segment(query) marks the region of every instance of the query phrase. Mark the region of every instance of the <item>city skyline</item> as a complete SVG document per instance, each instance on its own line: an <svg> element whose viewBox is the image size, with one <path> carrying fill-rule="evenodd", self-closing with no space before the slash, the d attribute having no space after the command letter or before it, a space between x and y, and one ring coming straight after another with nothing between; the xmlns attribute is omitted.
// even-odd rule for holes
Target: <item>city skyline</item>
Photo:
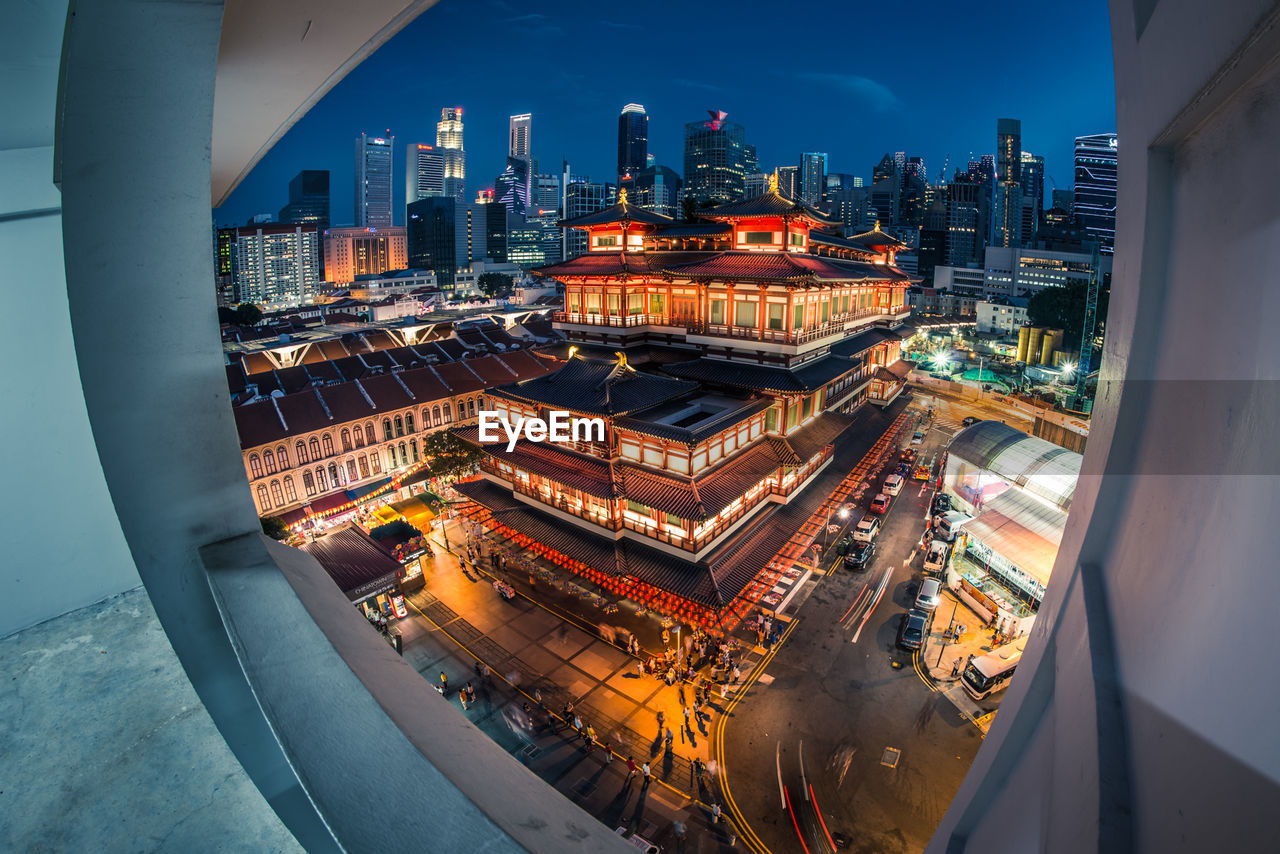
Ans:
<svg viewBox="0 0 1280 854"><path fill-rule="evenodd" d="M539 128L532 153L545 173L559 174L562 156L576 173L608 181L615 171L617 116L628 101L644 104L650 116L649 149L657 163L681 170L683 126L716 108L747 129L747 141L758 148L761 168L799 164L802 151L829 151L829 170L867 177L885 151L923 156L930 181L936 183L944 158L950 157L949 173L995 148L994 120L1007 116L1022 120L1024 150L1045 156L1046 174L1060 189L1071 185L1074 138L1115 129L1113 86L1105 7L1018 10L1025 24L1038 38L1003 46L999 56L974 51L966 75L942 75L942 62L899 68L889 65L900 46L862 42L857 69L895 67L894 73L874 77L840 71L841 63L816 62L812 69L770 68L747 94L715 63L677 61L683 55L677 46L657 45L643 63L651 72L641 78L603 61L544 71L542 83L523 96L513 96L507 82L529 72L524 63L498 54L487 58L483 73L457 71L496 33L549 41L580 39L624 42L640 29L638 24L583 20L566 4L549 4L545 12L519 14L499 0L487 4L491 24L477 28L474 8L445 1L411 24L340 83L275 146L213 217L218 224L236 224L283 205L289 178L302 169L330 169L334 174L334 224L341 224L352 202L344 196L351 140L363 131L380 135L389 128L401 144L432 143L439 109L460 104L467 120L467 148L472 167L466 195L470 198L504 169L510 116L530 112ZM755 9L750 5L733 19L707 18L720 44L748 46L758 36ZM421 46L434 30L447 30L457 36L437 47L432 78L418 73ZM833 6L825 12L834 32L862 26L854 13ZM1072 86L1062 88L1056 66L1041 59L1055 53L1072 58ZM963 23L965 14L941 4L928 4L931 21ZM687 22L687 10L660 2L652 12ZM1007 72L1011 64L1021 71L987 94L981 84ZM403 218L403 182L396 181L395 208ZM779 121L779 103L790 116L813 116L810 120ZM384 79L409 80L404 86L385 86ZM928 37L920 36L923 56L930 54ZM958 113L956 100L973 105Z"/></svg>

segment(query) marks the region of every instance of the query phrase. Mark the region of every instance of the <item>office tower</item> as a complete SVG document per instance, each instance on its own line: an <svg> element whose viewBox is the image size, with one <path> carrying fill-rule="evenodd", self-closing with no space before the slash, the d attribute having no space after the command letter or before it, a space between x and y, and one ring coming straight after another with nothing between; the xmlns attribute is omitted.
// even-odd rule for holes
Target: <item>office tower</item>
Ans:
<svg viewBox="0 0 1280 854"><path fill-rule="evenodd" d="M825 192L828 157L827 153L803 153L801 157L799 181L799 199L812 207L818 208L822 203Z"/></svg>
<svg viewBox="0 0 1280 854"><path fill-rule="evenodd" d="M899 167L897 155L887 152L873 170L870 192L870 200L877 213L879 219L886 224L895 223L899 221L900 212L903 171L905 167L905 154Z"/></svg>
<svg viewBox="0 0 1280 854"><path fill-rule="evenodd" d="M1070 214L1073 208L1074 196L1073 190L1069 188L1065 189L1055 189L1052 190L1051 199L1051 207L1060 209Z"/></svg>
<svg viewBox="0 0 1280 854"><path fill-rule="evenodd" d="M778 193L783 197L794 201L800 199L800 166L784 166L777 168L776 172L778 176Z"/></svg>
<svg viewBox="0 0 1280 854"><path fill-rule="evenodd" d="M483 200L478 199L468 210L474 219L483 222L485 246L482 257L501 263L508 262L508 230L507 213L504 206L495 203L491 193ZM551 210L559 210L554 206Z"/></svg>
<svg viewBox="0 0 1280 854"><path fill-rule="evenodd" d="M587 178L574 176L566 189L564 219L568 220L601 210L613 203L613 186L609 184L592 182ZM578 229L565 229L572 232L568 237L565 258L571 258L586 252L588 247L587 241L588 233Z"/></svg>
<svg viewBox="0 0 1280 854"><path fill-rule="evenodd" d="M427 144L409 144L406 148L406 204L410 204L424 197L445 195L445 153L437 147Z"/></svg>
<svg viewBox="0 0 1280 854"><path fill-rule="evenodd" d="M756 173L760 172L758 156L756 146L752 144L745 144L743 151L743 162L744 174Z"/></svg>
<svg viewBox="0 0 1280 854"><path fill-rule="evenodd" d="M395 138L388 133L388 137L372 137L363 133L356 139L355 154L355 225L362 227L389 227L393 225L393 155Z"/></svg>
<svg viewBox="0 0 1280 854"><path fill-rule="evenodd" d="M623 106L618 122L618 147L617 170L619 183L626 177L633 177L646 167L648 123L649 118L642 105L631 103Z"/></svg>
<svg viewBox="0 0 1280 854"><path fill-rule="evenodd" d="M1021 190L1021 146L1020 121L1016 119L1000 118L997 123L996 173L995 177L989 245L1001 247L1019 246L1021 238L1022 213Z"/></svg>
<svg viewBox="0 0 1280 854"><path fill-rule="evenodd" d="M946 225L947 233L944 256L944 263L948 266L963 267L981 260L984 247L982 221L980 209L984 189L980 175L975 175L979 180L962 180L959 174L956 180L946 186L945 197Z"/></svg>
<svg viewBox="0 0 1280 854"><path fill-rule="evenodd" d="M926 284L931 285L933 281L933 271L936 266L944 264L948 233L946 200L939 194L926 209L922 219L917 256L917 272L923 279Z"/></svg>
<svg viewBox="0 0 1280 854"><path fill-rule="evenodd" d="M509 117L509 142L508 165L512 157L523 161L523 183L520 192L523 209L528 209L531 204L531 177L534 171L531 145L532 119L531 114L526 113Z"/></svg>
<svg viewBox="0 0 1280 854"><path fill-rule="evenodd" d="M495 178L495 201L504 206L509 214L523 217L528 209L527 201L528 197L529 177L527 170L530 166L524 159L516 156L508 156L504 172Z"/></svg>
<svg viewBox="0 0 1280 854"><path fill-rule="evenodd" d="M459 223L458 209L463 205L457 199L448 196L423 198L406 207L406 236L408 263L411 268L431 270L437 274L437 280L443 289L451 289L456 271L459 265L457 232Z"/></svg>
<svg viewBox="0 0 1280 854"><path fill-rule="evenodd" d="M755 198L764 194L768 188L772 175L768 173L749 173L744 178L744 199L748 199Z"/></svg>
<svg viewBox="0 0 1280 854"><path fill-rule="evenodd" d="M279 223L294 224L314 224L321 233L330 225L330 174L328 170L302 170L289 182L288 191L289 203L280 210L277 219Z"/></svg>
<svg viewBox="0 0 1280 854"><path fill-rule="evenodd" d="M330 228L323 232L323 256L327 280L337 284L352 284L360 275L374 275L393 270L404 269L408 264L405 226L395 226L387 228L357 227Z"/></svg>
<svg viewBox="0 0 1280 854"><path fill-rule="evenodd" d="M902 224L914 226L922 225L925 210L927 206L930 193L925 164L923 158L913 156L908 159L902 174L902 185L900 203L900 220Z"/></svg>
<svg viewBox="0 0 1280 854"><path fill-rule="evenodd" d="M297 305L305 298L313 294L319 281L319 250L316 226L311 224L265 224L235 229L234 264L234 301L252 303L268 307Z"/></svg>
<svg viewBox="0 0 1280 854"><path fill-rule="evenodd" d="M1042 156L1023 151L1021 155L1021 164L1020 185L1022 200L1022 215L1021 232L1023 245L1033 245L1038 231L1041 215L1044 205L1044 160Z"/></svg>
<svg viewBox="0 0 1280 854"><path fill-rule="evenodd" d="M676 219L680 212L680 193L682 186L682 179L674 169L660 165L653 165L642 170L630 181L629 198L631 204Z"/></svg>
<svg viewBox="0 0 1280 854"><path fill-rule="evenodd" d="M442 108L436 132L436 148L440 150L443 157L444 179L444 195L460 200L465 199L466 156L463 141L462 107Z"/></svg>
<svg viewBox="0 0 1280 854"><path fill-rule="evenodd" d="M559 176L546 174L535 174L533 181L533 196L530 210L541 211L558 211L561 204L561 189Z"/></svg>
<svg viewBox="0 0 1280 854"><path fill-rule="evenodd" d="M1098 242L1103 253L1111 254L1114 250L1116 198L1117 154L1117 136L1114 132L1077 137L1075 141L1075 181L1073 207L1074 218L1085 231L1088 238Z"/></svg>
<svg viewBox="0 0 1280 854"><path fill-rule="evenodd" d="M685 124L684 129L684 194L695 199L699 207L707 202L725 203L742 199L744 194L744 181L746 173L759 171L758 167L747 170L748 157L744 126L726 121L727 114L721 111L708 111L711 119Z"/></svg>
<svg viewBox="0 0 1280 854"><path fill-rule="evenodd" d="M235 303L235 295L234 265L237 228L215 228L214 233L215 279L217 301L218 307L232 307Z"/></svg>

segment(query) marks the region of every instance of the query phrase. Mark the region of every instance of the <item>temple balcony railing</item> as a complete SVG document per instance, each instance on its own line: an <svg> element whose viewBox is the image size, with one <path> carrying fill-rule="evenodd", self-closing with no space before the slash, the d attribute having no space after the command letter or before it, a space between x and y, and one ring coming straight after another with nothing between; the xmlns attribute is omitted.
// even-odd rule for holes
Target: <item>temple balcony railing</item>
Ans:
<svg viewBox="0 0 1280 854"><path fill-rule="evenodd" d="M663 320L661 315L649 314L609 315L593 313L555 312L553 316L553 322L570 324L604 326L625 328L652 325L661 325Z"/></svg>
<svg viewBox="0 0 1280 854"><path fill-rule="evenodd" d="M843 336L848 332L848 324L852 321L882 315L881 309L860 309L843 314L826 322L806 328L787 330L744 326L722 323L695 322L687 324L687 330L690 334L732 338L783 344L803 344L828 337Z"/></svg>

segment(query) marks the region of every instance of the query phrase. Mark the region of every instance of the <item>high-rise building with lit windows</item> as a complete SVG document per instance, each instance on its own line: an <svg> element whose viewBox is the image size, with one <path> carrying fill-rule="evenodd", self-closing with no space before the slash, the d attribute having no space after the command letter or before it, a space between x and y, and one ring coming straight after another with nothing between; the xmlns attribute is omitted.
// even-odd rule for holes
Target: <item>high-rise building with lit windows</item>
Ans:
<svg viewBox="0 0 1280 854"><path fill-rule="evenodd" d="M441 109L441 118L436 127L436 146L441 152L443 158L444 180L444 195L463 201L465 194L466 158L463 141L464 129L461 106Z"/></svg>
<svg viewBox="0 0 1280 854"><path fill-rule="evenodd" d="M1076 221L1085 231L1089 238L1098 242L1103 253L1110 254L1114 251L1117 182L1117 135L1113 132L1077 137L1075 141L1075 183L1073 203L1073 213Z"/></svg>
<svg viewBox="0 0 1280 854"><path fill-rule="evenodd" d="M445 156L443 150L428 144L409 144L406 148L406 204L410 204L421 198L445 195Z"/></svg>
<svg viewBox="0 0 1280 854"><path fill-rule="evenodd" d="M1021 241L1022 211L1021 162L1021 140L1020 121L1016 119L1000 118L997 123L997 136L996 169L989 245L1004 247L1018 246Z"/></svg>
<svg viewBox="0 0 1280 854"><path fill-rule="evenodd" d="M694 198L699 206L706 202L725 203L743 199L745 175L749 174L747 145L743 125L726 121L727 114L721 111L708 111L710 119L686 124L684 128L684 196ZM759 172L758 165L749 171Z"/></svg>
<svg viewBox="0 0 1280 854"><path fill-rule="evenodd" d="M363 133L355 140L355 180L354 211L355 225L361 227L389 227L393 225L393 153L396 139L389 134L385 137L373 137Z"/></svg>
<svg viewBox="0 0 1280 854"><path fill-rule="evenodd" d="M519 191L524 210L530 208L532 200L531 183L534 171L531 142L532 130L532 116L528 113L511 116L509 120L509 140L508 161L509 165L512 158L522 161L524 167L521 176L522 182Z"/></svg>
<svg viewBox="0 0 1280 854"><path fill-rule="evenodd" d="M618 148L617 171L620 184L627 176L633 178L646 167L648 124L649 118L642 104L629 103L622 108L618 123Z"/></svg>
<svg viewBox="0 0 1280 854"><path fill-rule="evenodd" d="M267 307L280 307L296 305L313 294L319 281L319 251L317 228L310 224L263 224L235 229L235 244L233 252L234 282L234 303L248 302Z"/></svg>
<svg viewBox="0 0 1280 854"><path fill-rule="evenodd" d="M807 152L802 154L799 172L799 200L815 208L822 204L825 190L828 157L826 153Z"/></svg>

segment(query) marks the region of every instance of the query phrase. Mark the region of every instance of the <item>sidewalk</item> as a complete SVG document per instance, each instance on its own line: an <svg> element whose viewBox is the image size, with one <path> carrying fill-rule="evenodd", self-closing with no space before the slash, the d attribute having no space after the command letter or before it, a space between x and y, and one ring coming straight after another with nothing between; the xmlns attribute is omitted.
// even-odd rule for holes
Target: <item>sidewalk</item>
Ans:
<svg viewBox="0 0 1280 854"><path fill-rule="evenodd" d="M919 656L929 677L940 691L967 717L985 733L990 724L990 713L975 702L964 690L960 683L960 674L971 656L980 656L994 649L990 631L983 623L980 617L948 590L937 608L933 627ZM964 626L965 631L954 638L947 638L946 633L953 620L956 626Z"/></svg>
<svg viewBox="0 0 1280 854"><path fill-rule="evenodd" d="M713 773L694 781L693 759L709 760L713 728L723 703L716 689L702 716L685 727L681 701L693 698L689 685L669 686L656 677L637 675L633 657L522 597L504 601L486 578L470 570L441 548L427 577L427 588L408 597L412 615L396 624L404 639L404 656L428 681L438 685L441 671L448 677L447 701L541 777L611 828L624 826L648 840L678 852L673 822L680 821L688 828L690 850L713 851L729 842L722 830L709 826L710 806L721 798ZM612 763L605 764L603 751L586 752L584 743L560 718L566 701L613 751ZM649 763L655 780L645 788L639 778L626 785L626 757ZM470 681L477 688L477 702L464 711L457 692ZM668 751L656 719L661 710L674 738ZM481 662L493 671L487 683L475 673Z"/></svg>

